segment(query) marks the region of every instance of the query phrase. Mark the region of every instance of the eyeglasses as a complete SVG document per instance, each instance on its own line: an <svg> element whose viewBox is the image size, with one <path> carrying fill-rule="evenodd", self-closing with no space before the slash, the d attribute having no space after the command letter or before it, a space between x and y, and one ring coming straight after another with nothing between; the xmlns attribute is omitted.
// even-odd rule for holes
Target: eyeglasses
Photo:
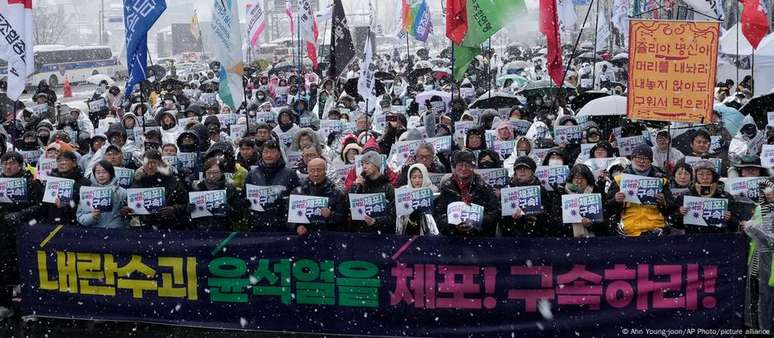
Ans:
<svg viewBox="0 0 774 338"><path fill-rule="evenodd" d="M222 172L220 171L207 171L204 173L208 176L217 176L222 174Z"/></svg>
<svg viewBox="0 0 774 338"><path fill-rule="evenodd" d="M643 156L634 156L633 159L634 160L642 162L647 162L651 160L649 157Z"/></svg>

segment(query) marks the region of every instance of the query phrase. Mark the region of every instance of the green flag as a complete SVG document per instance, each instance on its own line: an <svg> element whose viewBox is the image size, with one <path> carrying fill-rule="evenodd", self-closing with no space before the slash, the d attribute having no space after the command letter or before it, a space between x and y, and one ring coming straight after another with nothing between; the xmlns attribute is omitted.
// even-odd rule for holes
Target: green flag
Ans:
<svg viewBox="0 0 774 338"><path fill-rule="evenodd" d="M453 74L456 81L461 80L473 58L481 53L481 45L494 34L502 28L506 20L511 19L516 15L526 12L526 8L523 0L467 0L466 10L467 12L467 31L464 39L460 45L454 44L453 49L455 63L453 69Z"/></svg>

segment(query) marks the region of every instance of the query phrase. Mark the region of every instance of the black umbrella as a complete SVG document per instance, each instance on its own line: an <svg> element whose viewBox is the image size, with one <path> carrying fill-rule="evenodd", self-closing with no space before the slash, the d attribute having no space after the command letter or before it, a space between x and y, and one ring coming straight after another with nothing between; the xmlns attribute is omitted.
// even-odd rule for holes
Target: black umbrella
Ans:
<svg viewBox="0 0 774 338"><path fill-rule="evenodd" d="M383 71L379 71L375 73L374 77L379 80L394 80L395 76L393 73Z"/></svg>
<svg viewBox="0 0 774 338"><path fill-rule="evenodd" d="M581 93L570 101L571 108L576 112L587 103L595 99L607 96L609 96L608 92L602 91L586 91Z"/></svg>
<svg viewBox="0 0 774 338"><path fill-rule="evenodd" d="M551 80L547 79L545 80L541 80L528 83L526 86L519 91L519 94L526 96L542 96L548 94L557 94L559 93L558 89ZM575 88L569 85L565 84L562 88L568 94L575 92Z"/></svg>
<svg viewBox="0 0 774 338"><path fill-rule="evenodd" d="M432 72L433 71L431 67L425 67L427 68L422 67L424 68L419 68L411 70L407 75L409 81L414 82L414 79L423 76Z"/></svg>
<svg viewBox="0 0 774 338"><path fill-rule="evenodd" d="M768 121L767 112L774 111L774 93L770 93L764 95L758 96L753 98L745 105L740 109L740 112L745 115L751 115L755 121L761 121L764 123Z"/></svg>
<svg viewBox="0 0 774 338"><path fill-rule="evenodd" d="M163 66L156 64L152 65L147 68L147 76L148 78L153 77L155 77L155 80L159 80L163 78L164 78L167 73L167 71Z"/></svg>
<svg viewBox="0 0 774 338"><path fill-rule="evenodd" d="M501 92L492 92L491 94L488 92L482 95L468 107L473 108L486 109L490 108L495 109L504 108L508 108L512 107L516 105L520 105L521 103L516 96L507 93Z"/></svg>
<svg viewBox="0 0 774 338"><path fill-rule="evenodd" d="M185 84L184 82L173 78L167 78L161 81L161 87L165 89L169 88L174 89L183 88Z"/></svg>
<svg viewBox="0 0 774 338"><path fill-rule="evenodd" d="M353 78L346 81L344 89L347 94L353 97L363 99L358 93L358 78ZM385 88L383 84L380 80L375 80L376 96L381 95L386 92Z"/></svg>

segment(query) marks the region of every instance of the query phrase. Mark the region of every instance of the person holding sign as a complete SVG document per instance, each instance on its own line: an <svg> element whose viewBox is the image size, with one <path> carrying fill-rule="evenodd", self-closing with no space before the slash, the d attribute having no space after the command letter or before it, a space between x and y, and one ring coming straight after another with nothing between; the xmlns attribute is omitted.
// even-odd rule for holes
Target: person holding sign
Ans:
<svg viewBox="0 0 774 338"><path fill-rule="evenodd" d="M653 153L651 147L645 144L640 144L633 149L632 162L630 166L624 170L622 174L627 174L659 178L663 181L661 191L655 194L656 205L647 205L625 202L626 197L620 186L623 175L615 175L607 193L607 201L604 207L619 222L615 227L618 232L626 236L638 236L648 234L660 235L666 224L666 220L671 210L667 201L671 200L671 195L666 187L668 182L665 173L653 165Z"/></svg>
<svg viewBox="0 0 774 338"><path fill-rule="evenodd" d="M307 180L302 181L300 185L293 191L293 194L328 198L328 206L319 210L321 218L310 218L310 224L296 224L295 228L297 235L304 235L311 231L346 231L346 225L349 209L344 194L327 176L327 164L325 160L321 158L316 158L309 161L308 168L309 175Z"/></svg>
<svg viewBox="0 0 774 338"><path fill-rule="evenodd" d="M419 205L414 209L414 199L412 194L411 206L414 210L411 214L398 217L397 229L399 234L412 235L419 235L438 234L437 226L435 221L432 217L433 204L431 202L427 210L422 210L424 206ZM412 165L408 170L409 180L408 184L404 185L402 188L416 191L420 193L417 189L430 188L430 201L432 202L432 194L438 191L437 187L431 183L428 171L423 164L417 163Z"/></svg>
<svg viewBox="0 0 774 338"><path fill-rule="evenodd" d="M285 232L290 231L286 221L288 207L287 200L290 192L299 185L299 179L295 171L286 167L285 162L282 157L281 146L279 142L273 139L263 143L262 157L258 164L250 173L247 180L247 184L259 186L285 186L284 191L273 202L263 206L264 211L259 211L251 210L248 218L250 227L250 231L270 231Z"/></svg>
<svg viewBox="0 0 774 338"><path fill-rule="evenodd" d="M21 186L15 188L12 196L8 196L8 184L4 194L9 200L0 203L0 253L0 302L0 306L11 306L3 302L7 299L10 303L11 295L5 293L10 290L8 285L19 285L18 260L16 248L16 226L27 224L38 217L41 206L40 202L43 195L43 187L38 180L35 180L30 170L24 167L24 158L20 153L12 151L4 154L0 157L2 168L0 172L0 178L9 180L14 179L21 180Z"/></svg>
<svg viewBox="0 0 774 338"><path fill-rule="evenodd" d="M356 232L365 232L385 234L395 234L395 220L394 189L389 180L385 175L381 173L383 164L381 156L376 152L370 151L363 154L362 163L363 170L359 174L351 191L354 194L371 194L384 193L387 205L383 213L383 217L372 217L366 214L363 221L352 221L351 226L351 231Z"/></svg>
<svg viewBox="0 0 774 338"><path fill-rule="evenodd" d="M158 150L147 150L143 157L143 165L136 172L132 188L164 188L164 206L160 208L158 213L147 215L137 215L138 226L156 229L162 229L183 230L188 228L187 218L188 218L186 194L186 190L169 169L169 167L164 166L161 155ZM122 215L131 215L133 211L130 205L121 209Z"/></svg>
<svg viewBox="0 0 774 338"><path fill-rule="evenodd" d="M77 158L74 152L66 151L59 154L57 158L57 167L51 171L50 177L63 178L73 180L74 182L70 197L67 202L63 201L59 197L55 197L54 204L44 204L43 216L45 214L44 221L50 224L56 224L73 225L77 224L76 219L76 210L78 205L80 188L82 186L88 186L92 183L85 178L81 169L77 167Z"/></svg>
<svg viewBox="0 0 774 338"><path fill-rule="evenodd" d="M600 194L604 200L604 188L595 184L594 176L589 167L583 164L576 164L571 170L570 175L564 187L564 194L568 195L573 194ZM588 218L583 217L580 223L572 223L572 233L573 237L590 237L608 235L610 231L606 221L596 222Z"/></svg>
<svg viewBox="0 0 774 338"><path fill-rule="evenodd" d="M690 153L685 156L688 157L696 157L704 159L716 158L719 154L712 153L710 148L711 144L711 138L710 134L707 130L702 128L695 131L690 137ZM720 172L718 173L722 176L726 178L729 165L727 158L721 158ZM677 164L686 163L687 158L683 158L677 162Z"/></svg>
<svg viewBox="0 0 774 338"><path fill-rule="evenodd" d="M440 161L432 144L424 142L419 144L414 155L409 158L404 165L401 170L398 181L399 186L406 185L408 182L408 170L415 164L422 164L426 169L428 173L443 173L447 172L446 166Z"/></svg>
<svg viewBox="0 0 774 338"><path fill-rule="evenodd" d="M716 233L737 232L740 220L729 210L736 210L734 198L724 190L724 184L718 180L720 177L711 161L699 161L693 165L696 177L696 181L685 195L677 198L676 203L679 207L677 211L681 217L674 217L675 221L674 227L678 229L684 229L687 234L704 233ZM722 218L722 226L718 227L689 224L678 221L684 219L687 214L692 211L684 206L684 200L686 196L705 198L720 199L726 200L726 207L718 218ZM699 217L704 217L704 215L699 215Z"/></svg>
<svg viewBox="0 0 774 338"><path fill-rule="evenodd" d="M516 207L512 215L503 217L499 224L502 236L506 237L525 236L550 236L554 234L558 235L561 231L554 225L557 224L546 211L546 206L552 205L552 198L543 186L538 178L534 174L537 167L536 163L529 156L520 156L515 160L513 177L509 183L509 187L516 187L535 186L539 188L540 201L539 212L531 212L529 213L520 207Z"/></svg>
<svg viewBox="0 0 774 338"><path fill-rule="evenodd" d="M452 154L453 174L443 178L439 187L440 195L437 199L433 214L441 234L449 236L494 236L496 227L500 212L497 198L492 187L473 171L476 163L476 157L471 151L461 150ZM468 205L474 204L484 207L484 212L481 227L474 227L469 220L458 224L448 224L447 206L454 202L463 202Z"/></svg>
<svg viewBox="0 0 774 338"><path fill-rule="evenodd" d="M225 190L226 194L226 200L218 202L218 206L208 211L212 216L192 218L191 222L194 229L198 230L215 231L233 231L236 223L238 222L241 215L238 210L248 209L249 205L246 199L242 197L240 192L225 178L226 168L226 164L219 157L215 156L210 158L204 163L203 170L205 178L193 186L193 191L201 192L221 190Z"/></svg>
<svg viewBox="0 0 774 338"><path fill-rule="evenodd" d="M120 213L120 209L125 205L127 198L125 190L118 186L114 167L108 162L104 160L99 162L94 166L90 178L91 186L100 188L109 187L111 190L111 196L109 197L110 205L109 211L103 211L99 207L83 203L79 203L76 213L79 224L83 226L108 229L126 228L128 225L128 218Z"/></svg>

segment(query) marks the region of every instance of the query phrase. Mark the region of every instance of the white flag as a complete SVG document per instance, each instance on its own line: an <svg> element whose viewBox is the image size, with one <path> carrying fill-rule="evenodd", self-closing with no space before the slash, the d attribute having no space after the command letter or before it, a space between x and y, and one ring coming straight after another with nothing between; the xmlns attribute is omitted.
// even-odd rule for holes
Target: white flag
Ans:
<svg viewBox="0 0 774 338"><path fill-rule="evenodd" d="M624 38L623 42L624 46L628 45L629 33L629 21L628 16L629 4L629 0L614 0L613 7L612 23L621 34L622 34Z"/></svg>
<svg viewBox="0 0 774 338"><path fill-rule="evenodd" d="M561 30L566 32L572 30L577 22L577 17L574 4L572 0L557 0L557 15L559 19L560 23Z"/></svg>
<svg viewBox="0 0 774 338"><path fill-rule="evenodd" d="M299 16L300 38L301 40L305 41L307 55L312 62L313 68L316 71L318 63L317 56L317 49L318 27L316 17L308 0L299 0Z"/></svg>
<svg viewBox="0 0 774 338"><path fill-rule="evenodd" d="M365 101L365 104L367 108L366 114L370 114L376 107L378 101L375 95L375 77L376 67L373 63L374 41L371 40L374 36L369 28L369 30L364 48L365 57L361 66L360 75L358 81L358 94L362 96ZM369 27L373 27L373 8L369 0L370 23Z"/></svg>
<svg viewBox="0 0 774 338"><path fill-rule="evenodd" d="M222 101L234 110L238 108L244 100L244 92L242 78L244 71L244 65L242 47L241 28L239 24L238 6L237 1L229 1L230 7L228 8L224 7L225 3L220 0L213 0L213 6L211 26L214 45L215 59L221 62L219 73L219 95Z"/></svg>
<svg viewBox="0 0 774 338"><path fill-rule="evenodd" d="M265 14L263 9L261 6L261 0L256 0L247 4L247 13L246 17L247 23L247 36L253 49L257 48L257 43L265 29L266 25Z"/></svg>
<svg viewBox="0 0 774 338"><path fill-rule="evenodd" d="M316 13L316 19L318 23L327 21L332 19L333 8L333 4L331 3L326 7L322 9Z"/></svg>
<svg viewBox="0 0 774 338"><path fill-rule="evenodd" d="M610 35L610 30L608 21L607 20L605 10L601 10L597 13L598 17L598 25L596 37L596 49L597 51L605 49L607 46L608 39Z"/></svg>
<svg viewBox="0 0 774 338"><path fill-rule="evenodd" d="M8 65L7 75L7 96L13 100L17 100L25 88L26 78L34 72L33 47L33 23L32 0L0 0L0 32L2 36L0 44L0 58L6 60Z"/></svg>
<svg viewBox="0 0 774 338"><path fill-rule="evenodd" d="M722 6L722 2L717 0L685 0L685 3L691 7L696 11L703 14L713 18L717 18L720 22L724 20L724 11Z"/></svg>

